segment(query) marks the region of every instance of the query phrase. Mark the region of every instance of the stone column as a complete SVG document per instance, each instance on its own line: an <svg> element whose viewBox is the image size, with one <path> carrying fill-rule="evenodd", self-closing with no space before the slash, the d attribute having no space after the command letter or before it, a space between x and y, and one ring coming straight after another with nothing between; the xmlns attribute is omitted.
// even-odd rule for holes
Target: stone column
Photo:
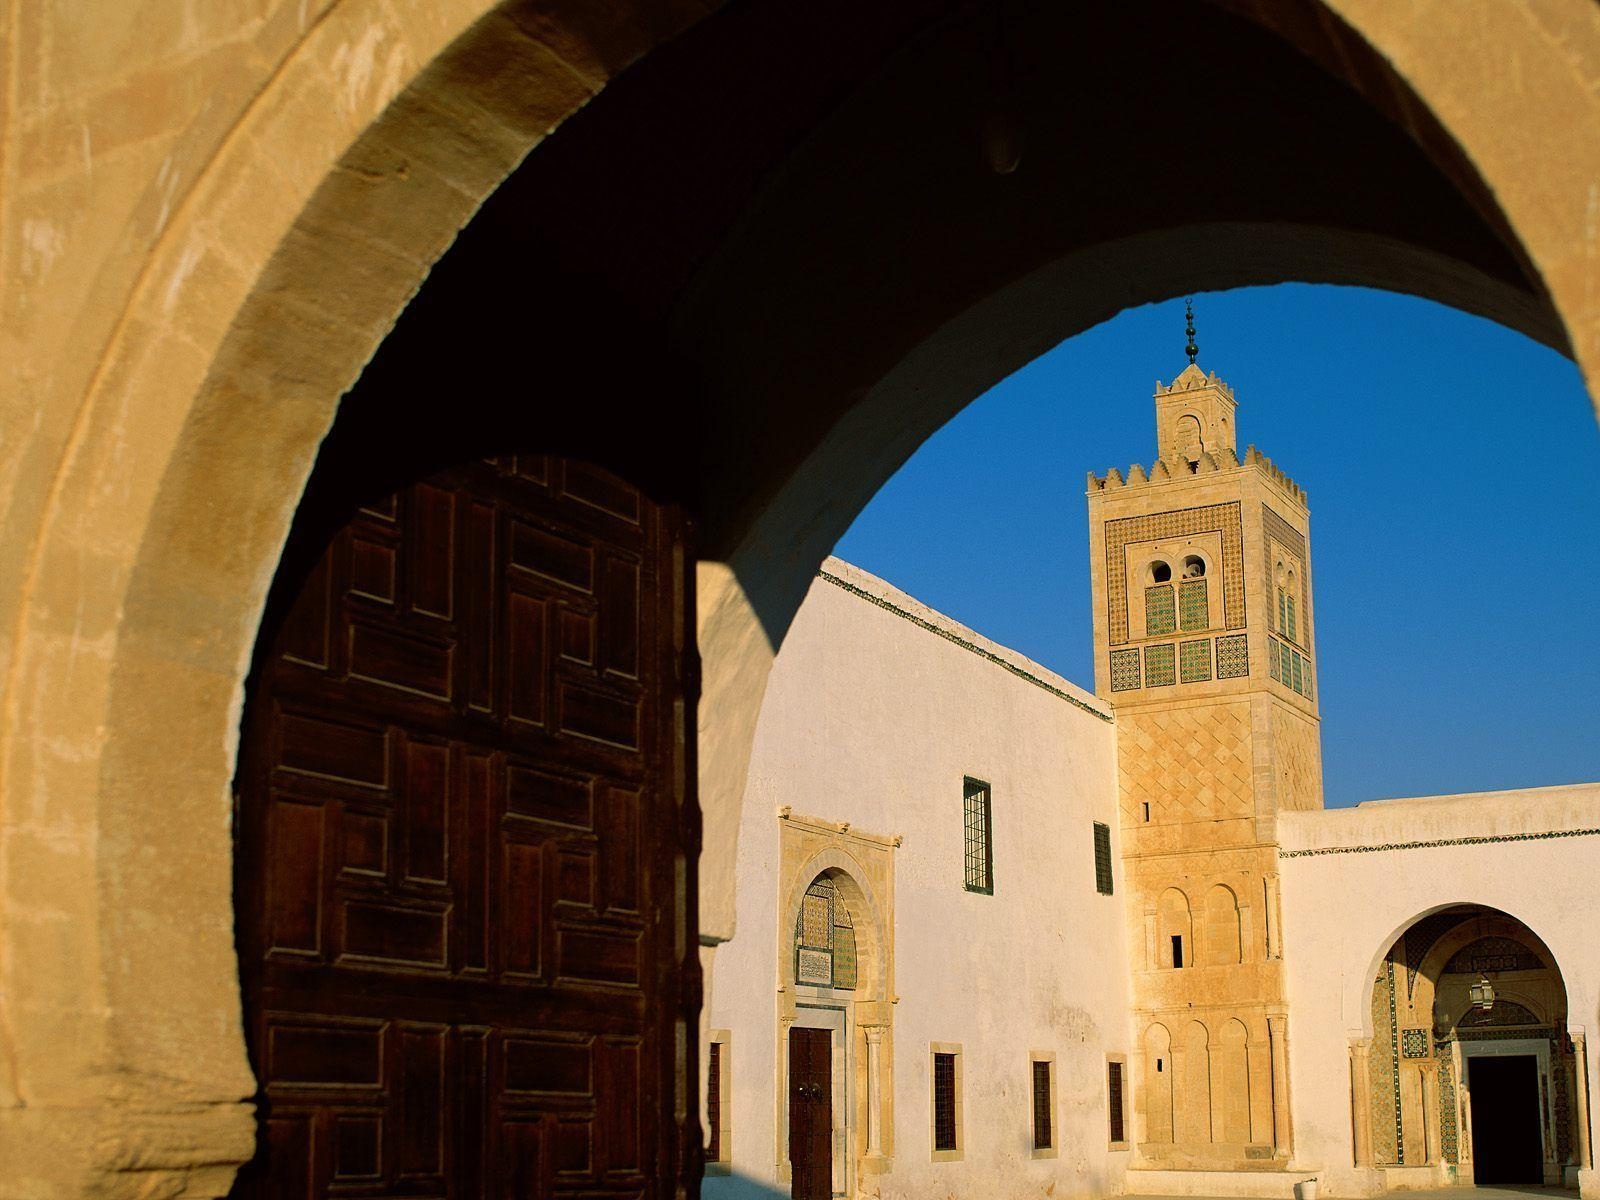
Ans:
<svg viewBox="0 0 1600 1200"><path fill-rule="evenodd" d="M1369 1167L1373 1166L1371 1083L1371 1037L1351 1040L1350 1050L1353 1133L1354 1139L1353 1154L1354 1166Z"/></svg>
<svg viewBox="0 0 1600 1200"><path fill-rule="evenodd" d="M1292 1135L1288 1073L1286 1016L1269 1016L1268 1020L1272 1075L1273 1119L1274 1146L1280 1154L1292 1154Z"/></svg>
<svg viewBox="0 0 1600 1200"><path fill-rule="evenodd" d="M1436 1165L1442 1161L1441 1112L1439 1096L1437 1066L1431 1063L1423 1063L1421 1068L1422 1117L1424 1128L1424 1148L1425 1164Z"/></svg>
<svg viewBox="0 0 1600 1200"><path fill-rule="evenodd" d="M1581 1171L1592 1169L1594 1165L1592 1153L1588 1057L1585 1034L1571 1034L1575 1052L1573 1062L1575 1079L1574 1098L1574 1114L1576 1125L1577 1164Z"/></svg>
<svg viewBox="0 0 1600 1200"><path fill-rule="evenodd" d="M882 1044L885 1031L884 1026L868 1026L863 1029L866 1041L866 1079L867 1093L866 1116L866 1153L871 1156L882 1155Z"/></svg>

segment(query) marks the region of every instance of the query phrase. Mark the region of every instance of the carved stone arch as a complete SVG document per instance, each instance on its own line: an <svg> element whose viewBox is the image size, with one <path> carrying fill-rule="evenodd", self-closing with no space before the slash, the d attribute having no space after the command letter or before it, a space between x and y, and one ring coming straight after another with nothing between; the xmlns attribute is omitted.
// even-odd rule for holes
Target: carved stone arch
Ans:
<svg viewBox="0 0 1600 1200"><path fill-rule="evenodd" d="M884 907L876 897L864 865L843 847L830 847L810 856L798 869L790 881L780 916L780 936L792 930L799 915L806 891L819 876L827 876L840 891L855 923L860 965L867 968L857 980L857 1001L887 999L889 986L888 959L889 934ZM795 983L793 955L788 955L784 984L791 986Z"/></svg>
<svg viewBox="0 0 1600 1200"><path fill-rule="evenodd" d="M1160 1022L1153 1022L1144 1034L1144 1086L1142 1090L1142 1110L1144 1114L1143 1142L1155 1144L1170 1144L1175 1140L1174 1085L1175 1074L1170 1030Z"/></svg>
<svg viewBox="0 0 1600 1200"><path fill-rule="evenodd" d="M1447 932L1431 945L1419 963L1418 974L1435 979L1443 972L1444 967L1459 950L1484 937L1503 937L1523 943L1539 955L1558 980L1562 980L1563 998L1565 987L1560 965L1556 957L1541 937L1523 921L1503 912L1495 911L1472 916L1464 914L1463 922Z"/></svg>
<svg viewBox="0 0 1600 1200"><path fill-rule="evenodd" d="M1216 1140L1233 1145L1241 1145L1251 1141L1252 1094L1250 1068L1249 1033L1245 1022L1235 1016L1222 1023L1212 1055L1212 1099Z"/></svg>
<svg viewBox="0 0 1600 1200"><path fill-rule="evenodd" d="M1233 965L1241 962L1243 944L1240 907L1237 895L1227 884L1217 883L1207 890L1201 909L1200 929L1203 931L1198 948L1200 965Z"/></svg>
<svg viewBox="0 0 1600 1200"><path fill-rule="evenodd" d="M1180 887L1170 886L1160 893L1156 907L1157 942L1156 949L1156 966L1163 968L1172 968L1178 965L1190 966L1195 963L1192 909L1187 895Z"/></svg>
<svg viewBox="0 0 1600 1200"><path fill-rule="evenodd" d="M1175 1082L1175 1107L1176 1141L1181 1145L1206 1145L1214 1141L1212 1096L1213 1086L1211 1051L1213 1040L1210 1029L1203 1020L1197 1018L1190 1021L1182 1031L1176 1055L1179 1068Z"/></svg>

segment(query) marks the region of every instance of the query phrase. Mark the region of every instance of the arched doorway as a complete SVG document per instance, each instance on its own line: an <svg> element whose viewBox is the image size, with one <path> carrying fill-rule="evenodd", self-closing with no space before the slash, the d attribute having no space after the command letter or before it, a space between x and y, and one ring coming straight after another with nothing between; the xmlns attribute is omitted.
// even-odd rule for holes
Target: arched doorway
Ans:
<svg viewBox="0 0 1600 1200"><path fill-rule="evenodd" d="M886 989L893 974L885 915L869 875L888 868L889 846L869 847L870 870L842 848L821 851L800 866L780 912L785 932L779 939L780 955L778 1111L781 1180L786 1180L794 1200L830 1200L834 1197L872 1193L875 1177L887 1168L894 1150L887 1133L892 1127L893 1006Z"/></svg>
<svg viewBox="0 0 1600 1200"><path fill-rule="evenodd" d="M1566 989L1558 963L1540 937L1514 916L1486 906L1461 903L1434 912L1413 922L1383 954L1371 991L1372 1040L1355 1046L1357 1157L1381 1169L1391 1186L1445 1184L1574 1186L1588 1129L1586 1067L1582 1039L1569 1034Z"/></svg>

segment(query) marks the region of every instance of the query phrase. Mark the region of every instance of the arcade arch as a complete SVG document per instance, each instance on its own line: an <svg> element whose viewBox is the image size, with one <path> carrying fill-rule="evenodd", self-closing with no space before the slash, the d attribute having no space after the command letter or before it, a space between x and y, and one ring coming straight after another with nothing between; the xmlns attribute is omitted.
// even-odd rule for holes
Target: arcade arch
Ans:
<svg viewBox="0 0 1600 1200"><path fill-rule="evenodd" d="M1535 932L1511 914L1479 904L1458 904L1435 910L1411 922L1382 954L1369 992L1373 1036L1353 1043L1353 1099L1357 1165L1379 1168L1393 1184L1523 1184L1573 1186L1588 1157L1588 1085L1583 1033L1569 1031L1566 986L1554 954Z"/></svg>
<svg viewBox="0 0 1600 1200"><path fill-rule="evenodd" d="M708 943L731 935L732 825L766 666L813 569L845 521L927 431L1021 360L1127 304L1207 287L1301 277L1373 284L1432 295L1572 349L1596 390L1599 317L1586 229L1600 41L1584 4L1536 12L1483 3L1459 22L1478 31L1469 65L1425 35L1426 14L1368 0L1183 8L1197 28L1142 21L1137 45L1110 28L1066 30L1114 71L1157 55L1152 33L1239 80L1317 89L1326 137L1296 123L1283 144L1303 143L1340 181L1333 189L1278 167L1252 178L1252 150L1274 145L1273 104L1238 126L1186 109L1208 136L1237 127L1248 139L1214 148L1216 196L1172 195L1123 127L1103 171L1081 141L1065 176L1049 172L997 202L938 145L939 188L906 156L933 131L959 149L965 126L929 109L908 130L906 73L966 36L915 4L854 24L818 9L810 37L773 38L779 5L741 5L605 87L628 63L678 36L695 15L670 6L539 8L465 0L413 10L348 0L270 54L239 53L240 102L152 117L180 145L131 188L94 188L106 235L72 240L68 270L30 287L18 342L38 345L7 475L8 580L0 606L11 637L4 717L4 1134L22 1166L66 1195L113 1189L134 1162L151 1188L221 1191L255 1138L232 940L230 802L242 685L286 534L338 401L463 223L529 150L604 87L563 150L535 154L505 205L562 195L551 222L582 261L531 272L559 308L594 320L581 354L527 343L528 314L488 322L415 383L428 403L538 378L543 396L595 394L600 347L634 344L650 378L598 375L615 404L575 404L542 431L644 482L691 497L704 518L702 762ZM760 152L724 154L733 171L663 150L717 209L589 175L653 107L709 146L707 93L771 138ZM729 78L792 80L754 47L778 44L818 85L785 108L728 102ZM875 166L859 180L909 222L886 223L819 187L828 153ZM632 194L703 227L698 240L592 201ZM784 226L786 214L851 213L825 254ZM1097 200L1084 180L1137 179L1139 204L1067 209L1057 197ZM347 433L344 448L413 476L417 460ZM444 304L431 283L400 331L415 342ZM1028 145L1031 164L1075 129L1041 121ZM7 219L32 210L52 182L11 191ZM353 70L354 48L384 48L383 70ZM773 276L771 289L739 286L754 265ZM908 204L899 180L945 206ZM677 94L700 104L687 113L655 103ZM363 456L327 456L335 479ZM1011 241L963 235L1008 227ZM808 70L821 43L831 70Z"/></svg>

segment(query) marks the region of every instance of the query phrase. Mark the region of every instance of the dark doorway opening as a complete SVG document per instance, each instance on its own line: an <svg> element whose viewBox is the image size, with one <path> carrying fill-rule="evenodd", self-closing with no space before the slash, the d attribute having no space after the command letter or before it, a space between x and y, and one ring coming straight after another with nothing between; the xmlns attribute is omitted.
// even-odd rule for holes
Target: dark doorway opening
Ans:
<svg viewBox="0 0 1600 1200"><path fill-rule="evenodd" d="M832 1036L830 1030L793 1027L789 1032L789 1151L792 1174L792 1195L795 1200L832 1200L832 1108L831 1085Z"/></svg>
<svg viewBox="0 0 1600 1200"><path fill-rule="evenodd" d="M1476 1184L1543 1184L1543 1155L1537 1061L1533 1055L1473 1057L1468 1064L1474 1149L1474 1176Z"/></svg>

